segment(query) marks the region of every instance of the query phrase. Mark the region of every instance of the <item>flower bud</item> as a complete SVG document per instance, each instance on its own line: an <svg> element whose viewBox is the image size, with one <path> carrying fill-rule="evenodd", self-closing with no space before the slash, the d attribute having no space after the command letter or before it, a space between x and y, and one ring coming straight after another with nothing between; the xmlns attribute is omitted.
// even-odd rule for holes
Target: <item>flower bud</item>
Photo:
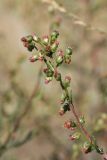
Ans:
<svg viewBox="0 0 107 160"><path fill-rule="evenodd" d="M26 37L22 37L21 40L23 42L27 42L27 41Z"/></svg>
<svg viewBox="0 0 107 160"><path fill-rule="evenodd" d="M26 46L27 48L30 52L35 48L35 44L33 42L31 43Z"/></svg>
<svg viewBox="0 0 107 160"><path fill-rule="evenodd" d="M64 55L62 50L59 50L58 53L58 55L56 59L57 67L63 63Z"/></svg>
<svg viewBox="0 0 107 160"><path fill-rule="evenodd" d="M87 154L88 153L92 151L93 149L92 144L89 142L85 142L83 146L83 152Z"/></svg>
<svg viewBox="0 0 107 160"><path fill-rule="evenodd" d="M70 86L71 78L70 76L66 76L65 78L64 85L66 88Z"/></svg>
<svg viewBox="0 0 107 160"><path fill-rule="evenodd" d="M76 126L76 123L75 122L71 120L67 120L66 122L65 120L64 127L71 130L74 130Z"/></svg>
<svg viewBox="0 0 107 160"><path fill-rule="evenodd" d="M54 41L56 42L52 44L51 46L51 50L54 54L55 53L59 45L59 42L58 41Z"/></svg>
<svg viewBox="0 0 107 160"><path fill-rule="evenodd" d="M31 35L27 35L29 36L23 37L21 39L22 42L26 42L31 43L33 40L33 36Z"/></svg>
<svg viewBox="0 0 107 160"><path fill-rule="evenodd" d="M33 40L37 43L38 43L42 40L40 38L35 35L33 35Z"/></svg>
<svg viewBox="0 0 107 160"><path fill-rule="evenodd" d="M42 42L44 45L48 45L49 41L49 37L48 36L44 36L42 40Z"/></svg>
<svg viewBox="0 0 107 160"><path fill-rule="evenodd" d="M100 147L96 145L95 148L98 154L99 153L100 154L104 154L103 148L98 148Z"/></svg>
<svg viewBox="0 0 107 160"><path fill-rule="evenodd" d="M30 43L33 41L33 36L31 35L27 35L29 36L26 36L27 41Z"/></svg>
<svg viewBox="0 0 107 160"><path fill-rule="evenodd" d="M62 106L59 111L59 115L61 116L65 114L64 108Z"/></svg>
<svg viewBox="0 0 107 160"><path fill-rule="evenodd" d="M51 43L54 43L58 37L59 36L59 32L57 31L53 31L51 34Z"/></svg>
<svg viewBox="0 0 107 160"><path fill-rule="evenodd" d="M85 124L85 121L84 116L82 116L79 118L79 122L82 124Z"/></svg>
<svg viewBox="0 0 107 160"><path fill-rule="evenodd" d="M65 112L68 111L70 111L70 105L67 101L66 103L64 103L63 107Z"/></svg>
<svg viewBox="0 0 107 160"><path fill-rule="evenodd" d="M71 62L71 55L65 55L64 58L64 60L66 64L70 64Z"/></svg>
<svg viewBox="0 0 107 160"><path fill-rule="evenodd" d="M57 81L60 81L61 79L61 75L62 74L58 73L54 76Z"/></svg>
<svg viewBox="0 0 107 160"><path fill-rule="evenodd" d="M73 140L78 140L80 138L81 134L79 132L76 132L68 137L70 138L68 139Z"/></svg>
<svg viewBox="0 0 107 160"><path fill-rule="evenodd" d="M72 48L68 47L65 52L65 54L70 55L72 55Z"/></svg>
<svg viewBox="0 0 107 160"><path fill-rule="evenodd" d="M34 62L38 60L38 56L37 55L33 55L29 58L30 62Z"/></svg>
<svg viewBox="0 0 107 160"><path fill-rule="evenodd" d="M47 84L51 81L52 81L53 78L51 77L46 77L45 80L45 84Z"/></svg>

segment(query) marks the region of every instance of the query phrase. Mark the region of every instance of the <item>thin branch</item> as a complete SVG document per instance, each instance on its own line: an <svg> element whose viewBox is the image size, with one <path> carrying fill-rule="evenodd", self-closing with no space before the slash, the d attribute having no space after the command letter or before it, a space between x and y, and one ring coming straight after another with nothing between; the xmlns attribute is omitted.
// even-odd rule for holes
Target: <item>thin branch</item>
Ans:
<svg viewBox="0 0 107 160"><path fill-rule="evenodd" d="M3 145L3 146L7 146L8 143L11 139L12 135L16 132L20 125L20 123L25 116L28 112L30 108L30 106L32 102L32 101L39 89L40 85L40 81L42 69L42 65L38 74L38 79L34 88L31 95L28 100L25 106L25 110L23 112L16 120L13 126L13 129L12 130L8 135Z"/></svg>

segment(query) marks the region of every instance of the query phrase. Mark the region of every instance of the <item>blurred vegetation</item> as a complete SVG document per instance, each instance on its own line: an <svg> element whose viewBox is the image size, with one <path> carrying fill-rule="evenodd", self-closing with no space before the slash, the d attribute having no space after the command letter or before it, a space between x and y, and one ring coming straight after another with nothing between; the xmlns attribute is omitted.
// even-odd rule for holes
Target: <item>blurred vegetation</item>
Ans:
<svg viewBox="0 0 107 160"><path fill-rule="evenodd" d="M64 74L69 73L72 75L72 79L73 99L80 113L84 115L87 122L87 129L96 136L100 144L106 149L107 147L107 71L107 28L107 0L77 0L79 1L71 0L56 0L62 7L66 8L67 13L63 13L44 3L40 0L1 0L0 3L0 66L0 133L0 146L4 144L7 139L8 141L6 148L0 147L0 151L0 155L3 152L1 159L4 160L32 159L43 160L79 160L83 159L87 160L92 159L97 160L101 159L95 154L86 155L81 154L81 146L78 144L74 144L68 140L68 133L63 129L63 124L68 115L63 118L59 117L57 113L59 108L60 88L55 82L50 83L47 87L44 83L44 78L41 74L42 64L38 63L32 64L28 61L29 53L21 44L20 39L23 35L35 33L40 36L44 34L47 35L52 29L57 27L60 33L61 48L69 46L73 46L73 56L71 65L67 66L62 66L62 71ZM11 132L16 124L16 128L13 135ZM8 139L8 135L12 136L10 141ZM85 26L83 22L85 22Z"/></svg>

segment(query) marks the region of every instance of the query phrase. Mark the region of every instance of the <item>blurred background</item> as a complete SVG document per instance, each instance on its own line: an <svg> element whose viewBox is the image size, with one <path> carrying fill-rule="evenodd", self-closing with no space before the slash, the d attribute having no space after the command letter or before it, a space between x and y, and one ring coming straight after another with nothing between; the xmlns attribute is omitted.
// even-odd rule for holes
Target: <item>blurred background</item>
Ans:
<svg viewBox="0 0 107 160"><path fill-rule="evenodd" d="M86 126L90 133L94 134L98 141L100 146L104 147L107 152L107 0L55 0L59 5L59 9L51 4L45 3L41 0L0 0L0 150L1 160L78 160L87 160L91 159L95 160L99 160L102 158L94 152L87 155L82 154L79 142L75 143L68 140L69 132L63 128L63 123L68 117L72 118L72 115L68 114L63 117L58 116L58 111L60 106L59 102L61 94L60 86L54 81L45 86L44 81L44 77L41 71L42 63L30 63L28 59L30 54L23 46L22 42L20 41L21 37L34 33L39 36L48 35L53 28L58 29L60 36L60 46L63 50L70 45L73 49L72 63L69 65L63 65L61 69L63 75L70 74L72 78L72 83L73 99L79 113L80 114L84 115L86 122ZM12 135L11 132L16 124L17 128ZM66 13L60 9L65 8ZM6 148L2 145L6 143ZM47 0L47 2L51 2L51 0Z"/></svg>

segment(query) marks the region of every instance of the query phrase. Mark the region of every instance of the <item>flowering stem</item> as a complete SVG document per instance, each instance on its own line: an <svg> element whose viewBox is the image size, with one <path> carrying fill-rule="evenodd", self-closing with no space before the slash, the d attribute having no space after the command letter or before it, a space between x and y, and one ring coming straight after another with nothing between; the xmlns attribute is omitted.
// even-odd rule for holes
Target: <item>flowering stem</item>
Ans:
<svg viewBox="0 0 107 160"><path fill-rule="evenodd" d="M79 119L78 114L76 112L75 107L72 101L71 100L71 104L70 108L76 119L78 124L78 126L83 132L87 138L90 142L92 145L92 139L88 132L80 122ZM61 88L65 91L66 95L70 102L69 95L68 89L65 88L63 84L62 78L60 78L60 84ZM49 63L50 62L46 60L48 59L44 58L44 61L46 64L48 68L49 66L50 70L55 71L55 70L52 65L53 64Z"/></svg>

